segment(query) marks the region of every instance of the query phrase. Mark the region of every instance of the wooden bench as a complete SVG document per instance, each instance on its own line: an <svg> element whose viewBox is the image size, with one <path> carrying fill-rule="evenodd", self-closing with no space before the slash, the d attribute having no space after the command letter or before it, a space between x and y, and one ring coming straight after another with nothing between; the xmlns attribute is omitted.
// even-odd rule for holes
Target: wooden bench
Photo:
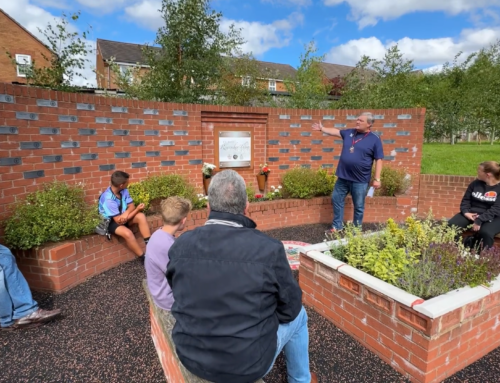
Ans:
<svg viewBox="0 0 500 383"><path fill-rule="evenodd" d="M151 332L152 338L168 383L212 383L194 375L184 367L178 358L171 335L175 320L170 313L157 307L154 302L147 286L146 280L143 280L143 287L146 293L150 306ZM262 378L255 383L264 383Z"/></svg>
<svg viewBox="0 0 500 383"><path fill-rule="evenodd" d="M500 247L500 233L494 237L494 247ZM467 230L462 233L462 237L473 235L475 233L471 230Z"/></svg>

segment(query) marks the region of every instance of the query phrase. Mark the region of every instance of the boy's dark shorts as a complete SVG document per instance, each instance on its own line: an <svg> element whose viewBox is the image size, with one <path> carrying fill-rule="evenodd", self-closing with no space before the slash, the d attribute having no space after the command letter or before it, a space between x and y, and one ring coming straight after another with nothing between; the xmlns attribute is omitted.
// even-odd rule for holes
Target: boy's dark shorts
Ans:
<svg viewBox="0 0 500 383"><path fill-rule="evenodd" d="M128 226L128 222L124 225L120 225L115 222L114 219L111 219L111 220L108 227L108 233L113 234L115 234L115 230L120 226L130 227Z"/></svg>

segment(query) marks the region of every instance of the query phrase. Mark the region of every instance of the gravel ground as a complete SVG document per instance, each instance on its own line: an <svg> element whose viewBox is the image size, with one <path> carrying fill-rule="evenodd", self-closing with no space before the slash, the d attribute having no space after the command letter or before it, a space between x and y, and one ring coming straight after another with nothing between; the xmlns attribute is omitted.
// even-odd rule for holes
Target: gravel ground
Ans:
<svg viewBox="0 0 500 383"><path fill-rule="evenodd" d="M145 276L142 266L135 260L99 275L63 294L34 293L34 297L43 308L57 307L63 310L62 318L39 328L22 331L0 333L0 382L12 383L99 382L145 382L152 383L165 381L150 335L147 301L140 285ZM345 382L368 382L373 383L408 382L402 376L352 338L312 310L308 310L309 320L311 369L316 372L321 383ZM446 380L446 383L481 383L498 382L500 374L500 347L485 357ZM290 240L317 243L323 241L326 225L317 224L269 231L268 235L281 240ZM265 379L266 383L286 383L286 370L284 360L280 355L274 368Z"/></svg>

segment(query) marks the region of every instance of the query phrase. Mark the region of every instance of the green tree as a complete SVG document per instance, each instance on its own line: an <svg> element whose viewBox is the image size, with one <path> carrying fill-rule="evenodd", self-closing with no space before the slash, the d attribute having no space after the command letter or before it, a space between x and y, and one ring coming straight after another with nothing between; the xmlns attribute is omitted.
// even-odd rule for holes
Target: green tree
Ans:
<svg viewBox="0 0 500 383"><path fill-rule="evenodd" d="M31 64L27 69L26 74L27 83L31 85L46 87L59 90L70 90L74 88L73 82L77 77L86 79L80 71L86 67L90 61L87 57L94 49L86 40L90 33L91 27L81 33L71 31L72 27L70 21L77 22L81 12L77 12L68 17L64 12L61 18L54 26L49 23L44 30L38 28L49 48L53 54L49 56L42 54L45 63L39 63L33 60ZM10 52L6 52L12 60L14 65L18 65L13 57Z"/></svg>
<svg viewBox="0 0 500 383"><path fill-rule="evenodd" d="M319 64L324 60L324 56L315 56L317 49L313 41L305 46L305 51L300 57L300 63L294 78L287 78L284 82L285 87L290 94L285 101L285 105L290 108L315 109L322 109L329 107L328 94L333 85L326 79L322 70Z"/></svg>
<svg viewBox="0 0 500 383"><path fill-rule="evenodd" d="M263 76L261 69L252 54L246 54L240 53L240 54L224 58L221 70L221 75L215 87L214 102L217 104L247 106L263 104L268 98L268 93L261 80Z"/></svg>
<svg viewBox="0 0 500 383"><path fill-rule="evenodd" d="M211 98L215 90L214 85L218 83L224 66L224 56L228 56L243 43L239 31L232 24L227 33L222 32L220 26L222 14L211 9L209 0L163 0L161 10L165 25L159 29L154 44L158 47L152 46L147 47L144 51L146 62L150 69L141 79L135 96L143 99L192 103L198 103Z"/></svg>
<svg viewBox="0 0 500 383"><path fill-rule="evenodd" d="M466 70L466 74L464 82L464 95L470 114L472 123L468 130L478 132L478 137L482 134L489 135L490 144L493 144L500 130L500 42L498 41L487 48L483 48L474 56L474 60Z"/></svg>

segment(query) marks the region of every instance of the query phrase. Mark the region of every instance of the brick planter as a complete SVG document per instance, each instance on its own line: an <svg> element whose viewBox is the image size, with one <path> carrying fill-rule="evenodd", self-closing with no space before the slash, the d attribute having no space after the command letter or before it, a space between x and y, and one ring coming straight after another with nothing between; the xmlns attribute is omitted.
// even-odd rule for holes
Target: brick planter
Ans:
<svg viewBox="0 0 500 383"><path fill-rule="evenodd" d="M500 277L489 287L463 288L425 301L421 299L322 253L327 249L327 242L302 248L299 276L300 285L303 291L303 301L372 351L413 382L428 383L440 382L448 377L479 359L500 345Z"/></svg>
<svg viewBox="0 0 500 383"><path fill-rule="evenodd" d="M133 260L135 256L125 245L124 241L114 236L110 242L104 236L90 235L77 240L45 245L28 251L19 251L15 252L19 266L32 289L59 292L67 290L104 271L116 266L121 263ZM308 200L289 199L256 203L252 203L249 210L251 218L257 222L259 230L267 230L284 227L304 224L327 223L331 221L332 213L330 197L319 197ZM379 222L395 216L398 211L409 211L411 204L403 198L403 202L399 202L401 197L380 197L367 199L365 217L365 222ZM195 210L189 215L186 228L190 230L205 223L207 219L207 210ZM148 221L152 232L161 226L161 218L157 216L149 216ZM346 219L352 219L352 202L349 198L346 202ZM139 244L143 243L138 233Z"/></svg>

